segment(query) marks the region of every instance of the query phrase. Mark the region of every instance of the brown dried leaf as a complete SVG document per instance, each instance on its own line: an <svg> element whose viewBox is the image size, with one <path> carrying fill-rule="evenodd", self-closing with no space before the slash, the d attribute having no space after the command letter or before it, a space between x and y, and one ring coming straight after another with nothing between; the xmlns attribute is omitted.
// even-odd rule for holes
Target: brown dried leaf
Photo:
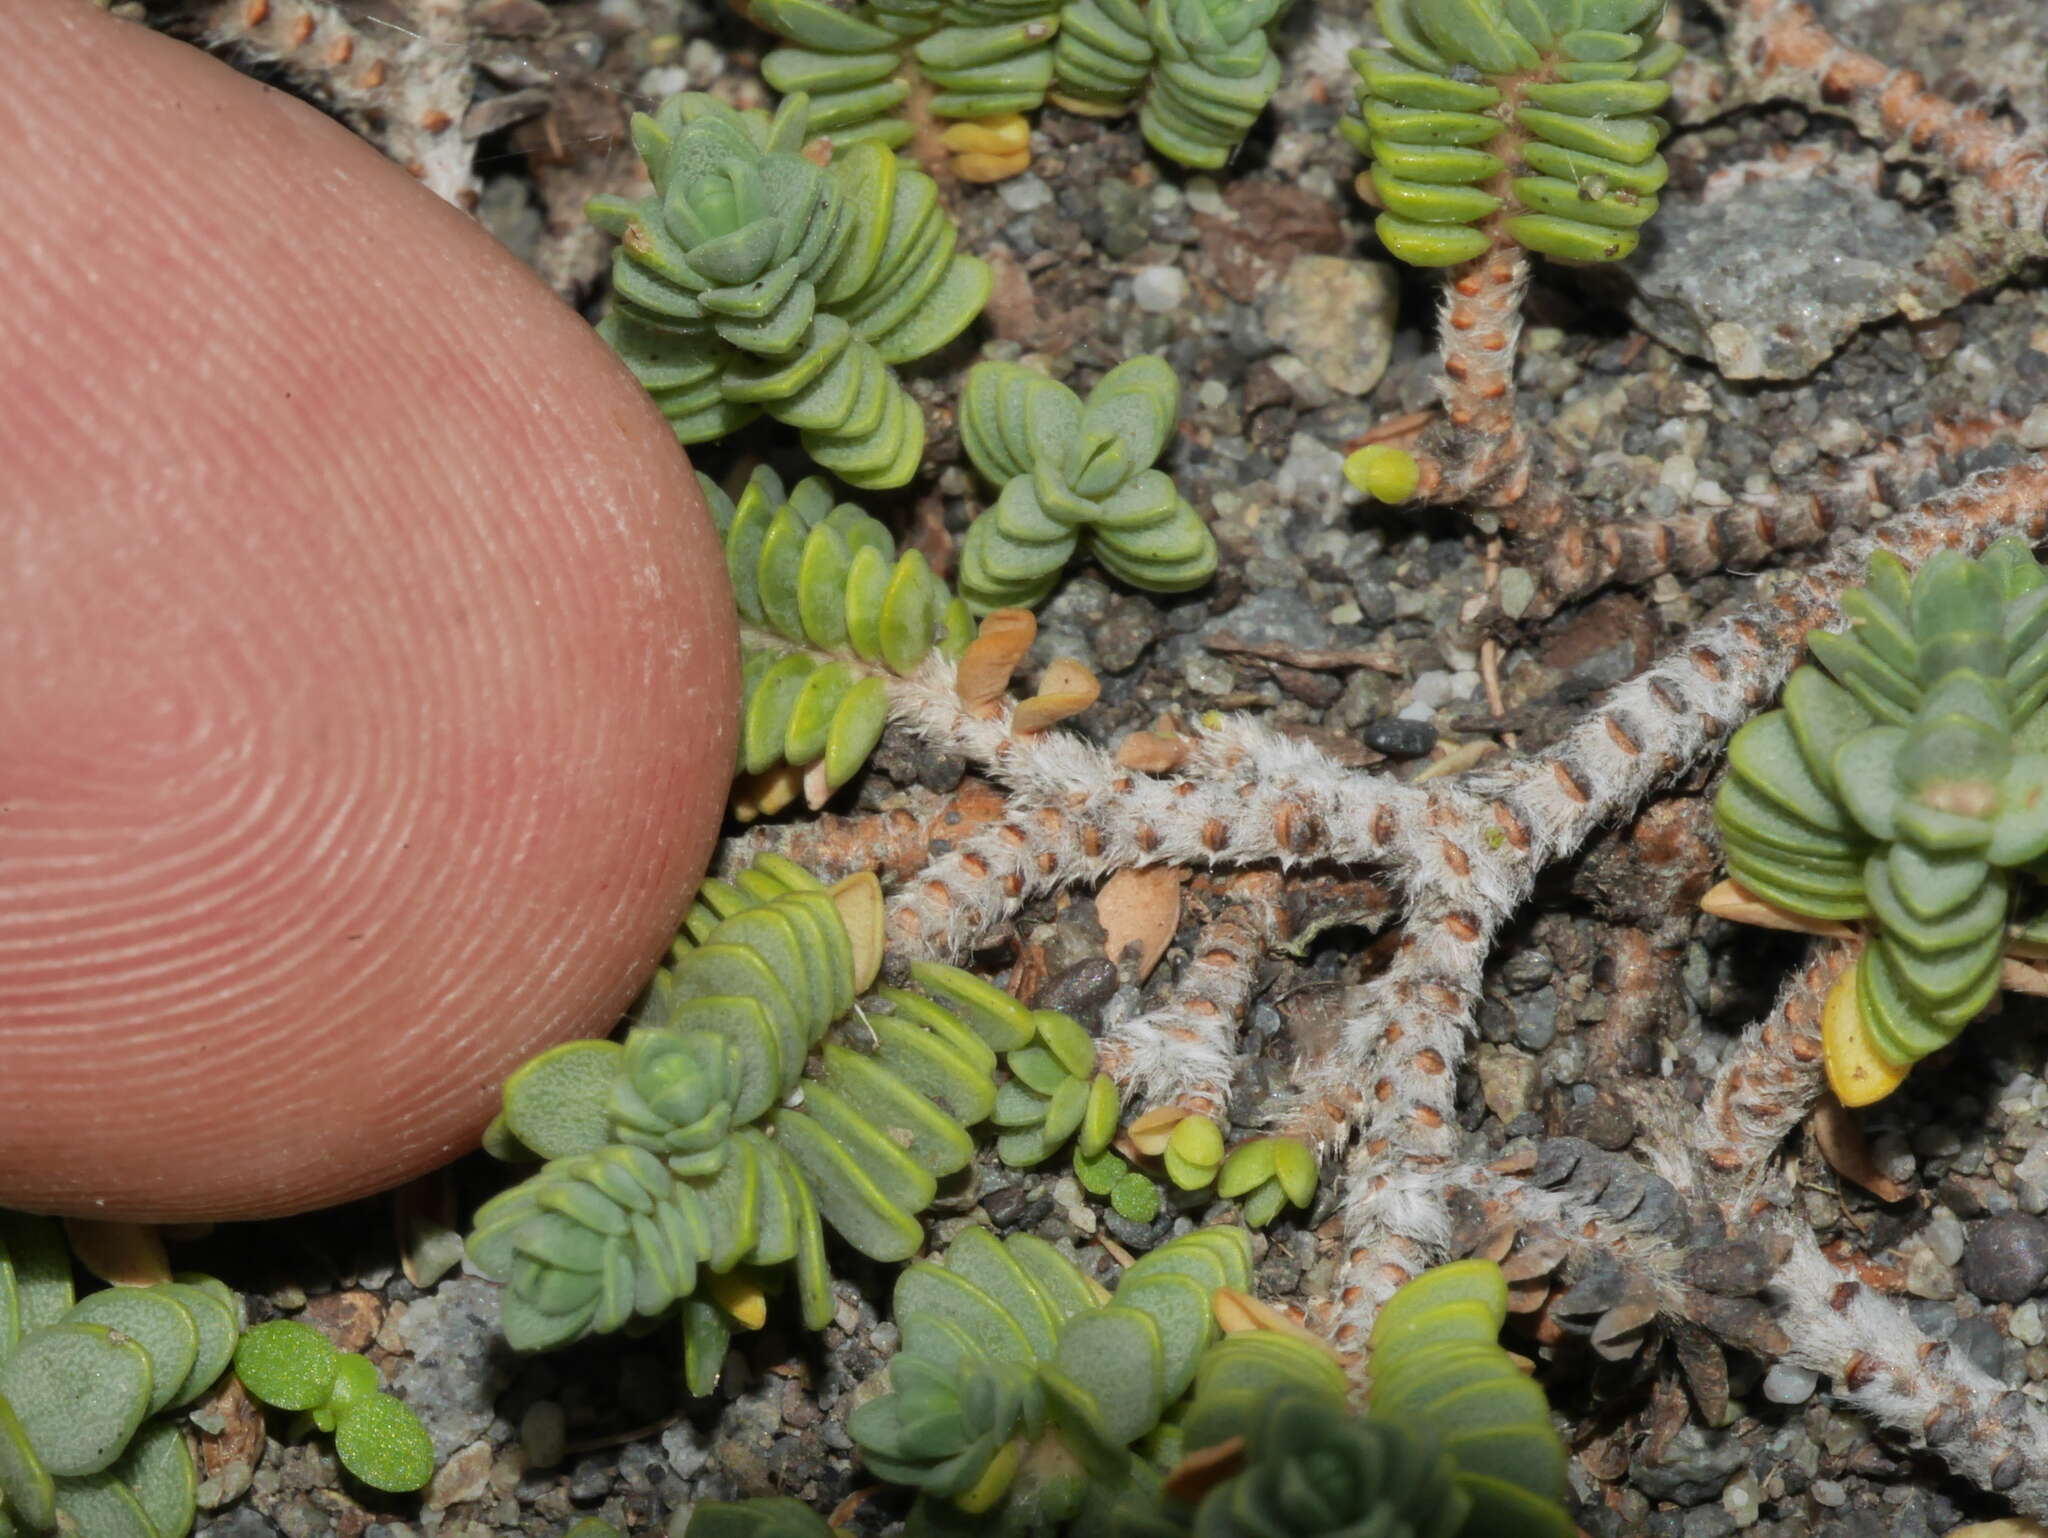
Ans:
<svg viewBox="0 0 2048 1538"><path fill-rule="evenodd" d="M1912 1188L1892 1179L1876 1166L1856 1115L1829 1092L1824 1092L1816 1103L1809 1122L1816 1146L1836 1173L1864 1188L1884 1202L1902 1201L1912 1194Z"/></svg>
<svg viewBox="0 0 2048 1538"><path fill-rule="evenodd" d="M1548 1280L1540 1277L1512 1283L1508 1286L1507 1301L1508 1313L1516 1315L1532 1315L1541 1312L1550 1299L1552 1289Z"/></svg>
<svg viewBox="0 0 2048 1538"><path fill-rule="evenodd" d="M1190 1505L1197 1504L1212 1487L1242 1471L1246 1439L1240 1434L1216 1445L1191 1452L1164 1478L1163 1489L1177 1500Z"/></svg>
<svg viewBox="0 0 2048 1538"><path fill-rule="evenodd" d="M1517 1250L1500 1263L1505 1278L1511 1283L1549 1276L1561 1266L1569 1253L1569 1247L1564 1240L1555 1236L1529 1236Z"/></svg>
<svg viewBox="0 0 2048 1538"><path fill-rule="evenodd" d="M1837 922L1800 917L1778 908L1755 897L1733 879L1722 881L1710 889L1700 901L1702 911L1725 920L1754 926L1840 939L1856 939L1858 931Z"/></svg>
<svg viewBox="0 0 2048 1538"><path fill-rule="evenodd" d="M1144 1113L1126 1125L1124 1136L1138 1153L1148 1158L1155 1158L1164 1152L1174 1127L1191 1113L1186 1108L1176 1105L1163 1105Z"/></svg>
<svg viewBox="0 0 2048 1538"><path fill-rule="evenodd" d="M1125 737L1116 750L1115 762L1121 767L1144 773L1165 773L1177 769L1186 756L1190 745L1185 739L1151 730L1137 730Z"/></svg>
<svg viewBox="0 0 2048 1538"><path fill-rule="evenodd" d="M1169 865L1120 870L1103 885L1096 897L1097 917L1105 933L1105 953L1120 964L1133 945L1137 947L1137 980L1142 983L1158 963L1178 928L1181 905L1181 886L1186 871Z"/></svg>
<svg viewBox="0 0 2048 1538"><path fill-rule="evenodd" d="M1040 692L1021 702L1013 714L1011 724L1013 734L1026 734L1041 730L1088 709L1100 698L1101 682L1085 665L1071 659L1058 659L1048 667L1040 685Z"/></svg>
<svg viewBox="0 0 2048 1538"><path fill-rule="evenodd" d="M1729 1382L1725 1357L1709 1333L1688 1319L1674 1318L1667 1321L1667 1333L1701 1416L1710 1425L1721 1425L1726 1419L1729 1401Z"/></svg>
<svg viewBox="0 0 2048 1538"><path fill-rule="evenodd" d="M1647 1329L1656 1318L1658 1310L1654 1302L1632 1301L1621 1304L1602 1315L1593 1328L1590 1339L1595 1351L1607 1361L1623 1361L1635 1356L1642 1347Z"/></svg>
<svg viewBox="0 0 2048 1538"><path fill-rule="evenodd" d="M161 1235L154 1226L136 1223L65 1218L65 1235L76 1258L97 1278L112 1285L144 1287L172 1281L172 1273Z"/></svg>
<svg viewBox="0 0 2048 1538"><path fill-rule="evenodd" d="M197 1501L202 1508L213 1511L230 1503L247 1491L265 1448L265 1425L262 1412L231 1371L192 1409L191 1418L196 1434L200 1483Z"/></svg>
<svg viewBox="0 0 2048 1538"><path fill-rule="evenodd" d="M986 717L995 715L995 704L1007 691L1013 674L1034 641L1037 630L1035 616L1026 609L998 609L983 619L976 637L962 655L956 671L956 690L965 708L972 714Z"/></svg>
<svg viewBox="0 0 2048 1538"><path fill-rule="evenodd" d="M2008 954L2002 965L2001 985L2004 990L2035 996L2048 996L2048 969Z"/></svg>
<svg viewBox="0 0 2048 1538"><path fill-rule="evenodd" d="M1217 1290L1212 1299L1212 1311L1219 1327L1227 1334L1256 1330L1283 1333L1313 1344L1341 1364L1341 1359L1333 1346L1290 1313L1237 1289L1225 1287Z"/></svg>

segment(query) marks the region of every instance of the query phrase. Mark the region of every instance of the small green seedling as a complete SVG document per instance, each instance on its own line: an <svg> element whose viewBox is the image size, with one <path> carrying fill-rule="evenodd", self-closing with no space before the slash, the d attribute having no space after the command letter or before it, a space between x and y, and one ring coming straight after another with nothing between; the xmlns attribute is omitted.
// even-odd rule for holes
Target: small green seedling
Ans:
<svg viewBox="0 0 2048 1538"><path fill-rule="evenodd" d="M1376 0L1375 13L1391 47L1352 53L1360 80L1359 115L1339 124L1350 141L1373 162L1358 190L1381 209L1375 228L1390 254L1417 266L1446 266L1477 259L1507 241L1549 256L1584 262L1614 261L1632 253L1669 173L1658 149L1668 129L1657 114L1670 95L1665 79L1684 52L1655 36L1667 0Z"/></svg>
<svg viewBox="0 0 2048 1538"><path fill-rule="evenodd" d="M658 402L681 443L697 443L729 434L764 411L799 432L813 460L857 487L900 487L916 473L924 447L924 417L891 368L931 353L956 337L984 307L992 281L986 263L955 250L957 231L931 179L874 142L859 143L827 167L806 158L808 99L792 95L775 114L736 111L706 94L684 94L633 120L633 135L655 188L647 199L593 199L588 217L622 241L614 265L614 307L599 329Z"/></svg>
<svg viewBox="0 0 2048 1538"><path fill-rule="evenodd" d="M999 489L998 500L971 525L961 551L960 593L977 612L1034 605L1050 594L1062 570L1085 538L1089 552L1115 577L1152 591L1181 591L1205 583L1216 569L1216 544L1207 527L1164 472L1152 467L1174 435L1178 417L1179 383L1171 366L1158 356L1143 356L1109 371L1084 403L1067 387L1014 363L984 363L970 371L960 410L961 441L982 477Z"/></svg>
<svg viewBox="0 0 2048 1538"><path fill-rule="evenodd" d="M434 1471L433 1447L425 1428L408 1405L383 1391L376 1366L360 1354L339 1351L322 1333L298 1321L279 1320L258 1326L243 1336L233 1358L237 1377L255 1399L274 1408L301 1412L305 1425L334 1435L338 1457L348 1472L371 1487L391 1493L407 1493L425 1487Z"/></svg>
<svg viewBox="0 0 2048 1538"><path fill-rule="evenodd" d="M1081 1154L1100 1154L1115 1135L1119 1101L1114 1081L1095 1070L1095 1046L1088 1033L1063 1012L1034 1010L1035 1040L1004 1056L1011 1078L1001 1087L991 1119L1002 1129L997 1151L1004 1162L1016 1168L1041 1163L1073 1138Z"/></svg>
<svg viewBox="0 0 2048 1538"><path fill-rule="evenodd" d="M1085 1190L1109 1200L1112 1210L1130 1222L1147 1225L1156 1219L1161 1208L1161 1194L1155 1182L1129 1165L1115 1151L1106 1148L1091 1158L1077 1147L1074 1157L1075 1174Z"/></svg>
<svg viewBox="0 0 2048 1538"><path fill-rule="evenodd" d="M1288 1205L1304 1209L1312 1203L1318 1185L1318 1165L1309 1146L1294 1138L1275 1136L1250 1140L1233 1149L1224 1161L1216 1181L1218 1196L1239 1200L1246 1223L1259 1228L1272 1221Z"/></svg>

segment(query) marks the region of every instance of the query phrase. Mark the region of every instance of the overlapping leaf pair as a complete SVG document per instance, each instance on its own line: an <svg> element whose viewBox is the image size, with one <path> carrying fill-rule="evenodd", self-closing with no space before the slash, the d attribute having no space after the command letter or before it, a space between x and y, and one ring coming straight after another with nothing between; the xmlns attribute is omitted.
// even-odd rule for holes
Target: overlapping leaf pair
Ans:
<svg viewBox="0 0 2048 1538"><path fill-rule="evenodd" d="M1210 1227L1176 1240L1141 1258L1125 1272L1113 1299L1045 1242L1020 1232L1000 1241L972 1227L957 1236L941 1264L921 1261L898 1277L893 1310L904 1343L890 1366L891 1393L857 1408L847 1428L876 1474L923 1491L910 1531L1046 1531L1092 1507L1099 1515L1123 1496L1136 1459L1132 1445L1152 1433L1195 1378L1198 1365L1218 1334L1210 1303L1217 1290L1248 1285L1251 1253L1242 1229Z"/></svg>
<svg viewBox="0 0 2048 1538"><path fill-rule="evenodd" d="M1888 551L1872 556L1865 587L1848 590L1841 606L1854 623L1845 634L1810 634L1811 659L1787 681L1782 708L1758 717L1734 736L1716 813L1732 875L1756 897L1796 915L1865 924L1872 941L1844 983L1856 1007L1830 1009L1830 1023L1856 1032L1896 1071L1947 1045L1996 995L2021 878L2048 875L2048 580L2023 540L2001 540L1976 562L1950 550L1935 555L1915 577Z"/></svg>
<svg viewBox="0 0 2048 1538"><path fill-rule="evenodd" d="M970 371L960 410L961 440L979 472L1000 491L996 503L974 521L962 546L960 573L961 594L979 613L1005 607L1030 607L1047 597L1082 540L1105 569L1136 587L1177 592L1199 585L1213 574L1217 555L1214 537L1165 472L1152 467L1176 431L1179 383L1170 365L1155 355L1126 361L1105 375L1084 403L1067 387L1014 363L984 363Z"/></svg>
<svg viewBox="0 0 2048 1538"><path fill-rule="evenodd" d="M956 337L980 311L991 289L987 264L955 250L957 232L930 177L897 161L880 143L858 144L828 167L806 158L808 99L794 95L774 114L738 112L705 94L681 94L633 123L634 138L655 187L647 199L593 199L588 216L622 240L614 265L614 308L599 328L658 402L682 443L696 443L733 431L763 411L800 431L807 454L851 484L871 488L903 485L914 474L924 449L923 415L889 367L926 355Z"/></svg>
<svg viewBox="0 0 2048 1538"><path fill-rule="evenodd" d="M397 1494L419 1490L432 1478L435 1466L431 1438L416 1414L404 1402L382 1391L377 1367L360 1353L339 1351L322 1333L298 1321L274 1320L248 1331L235 1349L236 1375L254 1398L270 1407L302 1413L305 1425L334 1436L337 1455L351 1474L374 1488Z"/></svg>
<svg viewBox="0 0 2048 1538"><path fill-rule="evenodd" d="M1382 209L1375 228L1390 253L1415 265L1444 266L1476 258L1493 247L1496 229L1531 251L1579 261L1614 261L1632 252L1669 173L1657 150L1667 130L1656 114L1670 94L1664 79L1683 51L1654 37L1666 0L1376 0L1376 13L1392 50L1358 50L1351 55L1360 78L1360 117L1343 119L1341 130L1373 163L1359 190Z"/></svg>
<svg viewBox="0 0 2048 1538"><path fill-rule="evenodd" d="M821 1328L832 1313L822 1225L875 1260L905 1260L923 1243L917 1216L975 1151L968 1129L994 1111L996 1053L1029 1050L1052 1015L1037 1016L1001 990L949 965L916 963L911 976L923 993L881 987L840 1042L824 1037L877 975L882 946L880 889L869 875L828 891L793 863L768 855L732 883L706 881L669 967L657 975L624 1043L578 1042L542 1054L511 1077L486 1145L503 1156L548 1158L540 1173L481 1207L468 1248L479 1270L506 1281L502 1327L515 1348L544 1349L680 1307L691 1389L710 1391L734 1328L757 1328L765 1319L765 1291L791 1270L807 1328Z"/></svg>
<svg viewBox="0 0 2048 1538"><path fill-rule="evenodd" d="M87 1538L185 1538L196 1512L196 1473L182 1433L160 1413L193 1402L213 1386L232 1358L240 1326L239 1300L220 1282L204 1277L149 1287L117 1287L74 1300L69 1252L54 1221L0 1213L0 1538L54 1530Z"/></svg>
<svg viewBox="0 0 2048 1538"><path fill-rule="evenodd" d="M836 504L823 478L806 478L785 494L780 478L765 465L755 470L736 503L701 474L698 480L725 547L734 597L744 627L741 771L756 776L786 763L801 773L815 768L827 793L845 783L867 761L887 721L887 689L880 670L906 676L936 648L956 657L973 637L969 611L915 550L899 553L886 527L850 503Z"/></svg>

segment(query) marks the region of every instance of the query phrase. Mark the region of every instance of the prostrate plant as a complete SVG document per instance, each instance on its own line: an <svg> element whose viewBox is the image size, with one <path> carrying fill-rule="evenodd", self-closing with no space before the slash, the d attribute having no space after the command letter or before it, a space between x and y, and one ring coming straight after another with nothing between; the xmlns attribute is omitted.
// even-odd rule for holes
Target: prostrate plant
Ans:
<svg viewBox="0 0 2048 1538"><path fill-rule="evenodd" d="M683 444L702 442L736 430L763 411L798 430L810 457L854 486L901 486L916 472L925 442L922 413L890 369L949 343L978 315L991 289L987 264L955 250L957 232L930 177L898 162L880 143L859 143L828 167L806 157L808 98L793 95L774 114L738 112L706 94L685 93L633 121L634 139L655 187L645 199L597 198L588 206L591 220L622 239L614 264L614 308L599 328L655 398Z"/></svg>
<svg viewBox="0 0 2048 1538"><path fill-rule="evenodd" d="M816 0L747 0L746 14L791 44L767 54L762 74L777 91L808 94L815 103L810 126L838 151L861 142L903 147L916 132L906 113L925 113L955 125L939 135L956 176L977 182L1017 175L1030 164L1028 114L1047 100L1083 114L1110 116L1138 106L1143 134L1157 151L1190 167L1213 168L1226 163L1276 89L1280 72L1268 35L1286 0L1175 0L1145 8L1131 0L994 0L875 0L843 10Z"/></svg>
<svg viewBox="0 0 2048 1538"><path fill-rule="evenodd" d="M1108 372L1084 402L1067 387L1014 363L980 363L969 374L958 417L962 442L980 474L1000 491L996 502L971 524L961 550L961 594L978 613L1008 607L1028 608L1046 598L1081 541L1110 574L1151 591L1182 591L1208 581L1216 566L1214 537L1165 472L1153 468L1178 426L1179 380L1163 358L1141 355Z"/></svg>
<svg viewBox="0 0 2048 1538"><path fill-rule="evenodd" d="M860 769L882 734L888 711L887 675L909 675L935 650L956 658L973 638L969 611L915 550L899 553L886 527L850 503L837 503L823 478L806 478L785 494L781 479L765 465L754 470L736 503L704 475L697 478L723 542L742 629L743 685L740 771L749 776L768 776L737 809L744 816L774 813L805 789L813 810Z"/></svg>
<svg viewBox="0 0 2048 1538"><path fill-rule="evenodd" d="M210 1390L232 1358L240 1324L239 1303L223 1284L206 1277L148 1287L117 1287L74 1299L69 1253L55 1221L0 1212L0 1538L57 1531L83 1538L185 1538L196 1512L196 1473L184 1436L164 1413L191 1403Z"/></svg>
<svg viewBox="0 0 2048 1538"><path fill-rule="evenodd" d="M1390 253L1417 266L1446 266L1480 257L1504 235L1534 252L1580 261L1612 261L1630 254L1669 174L1657 149L1668 129L1656 114L1670 96L1664 78L1682 56L1681 48L1654 39L1666 0L1378 0L1375 11L1392 49L1357 50L1351 55L1360 78L1360 117L1341 120L1344 133L1373 163L1359 190L1382 208L1375 227Z"/></svg>
<svg viewBox="0 0 2048 1538"><path fill-rule="evenodd" d="M302 1413L304 1424L335 1436L336 1452L345 1468L364 1483L389 1493L406 1493L420 1489L432 1478L435 1467L431 1439L417 1416L406 1403L382 1391L377 1366L359 1353L339 1351L322 1333L298 1321L280 1320L257 1326L243 1336L233 1355L236 1376L255 1399L274 1408Z"/></svg>
<svg viewBox="0 0 2048 1538"><path fill-rule="evenodd" d="M1779 910L1808 919L1859 923L1870 940L1829 996L1822 1029L1830 1080L1845 1104L1867 1104L1893 1090L1913 1063L1947 1045L1998 993L2016 904L2026 882L2048 871L2048 578L2023 540L2010 537L1974 561L1954 551L1938 552L1913 576L1887 551L1872 555L1865 586L1843 594L1848 631L1808 635L1812 661L1792 672L1780 707L1736 733L1715 810L1731 874L1748 892Z"/></svg>
<svg viewBox="0 0 2048 1538"><path fill-rule="evenodd" d="M1404 501L1420 492L1439 502L1478 492L1510 504L1526 490L1529 450L1514 418L1512 370L1525 268L1520 249L1581 263L1614 261L1631 254L1669 173L1658 148L1668 129L1656 114L1670 96L1665 79L1684 53L1655 37L1666 0L1376 0L1375 13L1391 48L1354 51L1360 114L1339 123L1346 137L1373 163L1358 179L1359 194L1380 209L1375 228L1390 254L1418 266L1453 267L1442 331L1447 421L1430 445L1428 482L1416 456L1389 443L1357 450L1345 467L1355 486L1381 501Z"/></svg>
<svg viewBox="0 0 2048 1538"><path fill-rule="evenodd" d="M1374 1395L1366 1419L1350 1412L1346 1378L1329 1349L1288 1328L1248 1327L1264 1310L1242 1295L1251 1252L1242 1229L1200 1229L1137 1260L1109 1295L1040 1239L964 1229L940 1263L922 1261L899 1277L893 1311L904 1343L890 1366L890 1393L856 1407L847 1426L874 1473L922 1492L906 1528L912 1534L1073 1532L1139 1538L1370 1534L1380 1538L1568 1538L1574 1529L1563 1509L1565 1454L1541 1394L1496 1339L1506 1311L1506 1282L1490 1261L1439 1268L1398 1293L1374 1339ZM1221 1335L1216 1320L1227 1313L1235 1326Z"/></svg>
<svg viewBox="0 0 2048 1538"><path fill-rule="evenodd" d="M882 897L873 876L852 877L830 892L794 863L768 855L732 882L706 881L668 968L656 976L625 1043L578 1041L542 1054L510 1077L486 1145L501 1156L547 1158L541 1172L480 1208L468 1252L483 1273L508 1282L501 1315L507 1340L519 1350L546 1349L680 1308L691 1391L710 1392L733 1332L765 1323L767 1291L792 1267L805 1326L818 1330L832 1317L823 1224L874 1260L906 1260L924 1242L917 1216L975 1152L969 1130L996 1109L996 1053L1027 1053L1046 1026L1064 1038L1067 1018L1029 1010L1001 990L955 968L922 962L911 969L920 994L883 986L837 1041L824 1039L878 974L882 947Z"/></svg>

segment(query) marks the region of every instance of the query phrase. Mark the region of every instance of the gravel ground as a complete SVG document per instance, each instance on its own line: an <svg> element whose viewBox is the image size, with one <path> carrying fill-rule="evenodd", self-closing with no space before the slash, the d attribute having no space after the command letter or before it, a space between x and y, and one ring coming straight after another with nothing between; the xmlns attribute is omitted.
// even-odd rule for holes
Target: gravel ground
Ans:
<svg viewBox="0 0 2048 1538"><path fill-rule="evenodd" d="M1162 602L1079 569L1043 611L1034 662L1077 657L1102 677L1103 698L1074 724L1105 742L1168 713L1250 710L1354 763L1406 776L1496 750L1503 732L1540 748L1591 701L1745 589L1737 573L1614 592L1502 637L1500 710L1484 700L1478 658L1487 530L1460 515L1362 508L1339 473L1346 444L1377 422L1433 404L1430 283L1383 260L1349 182L1359 167L1333 126L1350 93L1343 52L1363 33L1364 0L1325 0L1287 22L1288 82L1235 166L1195 176L1148 155L1132 125L1041 113L1030 174L957 194L963 245L997 265L988 319L913 381L933 430L926 478L870 505L943 557L974 505L945 407L972 361L1029 356L1081 387L1135 352L1162 351L1189 385L1174 472L1224 550L1211 588ZM1941 228L1939 189L1882 162L1841 125L1786 109L1750 111L1683 131L1669 148L1675 183L1643 252L1621 275L1538 267L1519 379L1528 416L1562 450L1578 493L1617 519L1832 471L1935 417L2027 416L2048 398L2048 294L2038 274L1929 323L1892 314L1889 281ZM458 1270L424 1293L399 1273L389 1202L222 1232L179 1257L368 1348L431 1428L444 1467L424 1499L382 1499L343 1478L325 1450L267 1445L242 1496L202 1519L201 1538L551 1535L582 1514L679 1535L693 1501L776 1491L829 1510L864 1486L842 1427L847 1406L892 1350L885 1273L847 1267L834 1326L813 1340L773 1329L745 1339L713 1401L684 1402L668 1333L517 1361L494 1339L494 1288ZM1662 1104L1695 1104L1732 1036L1767 1004L1796 947L1699 917L1670 895L1712 874L1701 861L1648 891L1620 832L1550 879L1496 951L1460 1104L1468 1155L1532 1155L1559 1137L1621 1152ZM1907 1305L1919 1325L2013 1385L2048 1394L2048 1084L2037 1009L2013 1003L1863 1119L1875 1164L1903 1195L1883 1203L1806 1149L1795 1194L1821 1241ZM1932 1535L2000 1509L1831 1403L1811 1374L1734 1359L1725 1423L1708 1426L1669 1376L1653 1342L1629 1362L1560 1350L1546 1376L1582 1454L1581 1521L1590 1535ZM678 0L484 1L481 217L556 284L597 305L602 248L575 231L571 210L615 172L624 110L687 86L756 102L761 39L728 17ZM2039 0L1822 0L1849 40L1920 66L1937 87L2039 123L2048 109ZM1340 914L1301 914L1301 953L1267 961L1249 1025L1262 1050L1238 1103L1244 1128L1385 960ZM940 1203L933 1238L971 1221L1038 1232L1111 1278L1103 1234L1134 1254L1205 1219L1200 1201L1139 1227L1086 1198L1063 1166L1012 1173L988 1157ZM1154 1000L1175 975L1176 952L1143 985L1105 965L1091 901L1069 895L1028 910L993 965L1030 950L1083 1022ZM1336 1262L1329 1187L1315 1211L1260 1238L1259 1289L1272 1298L1326 1293ZM958 785L963 767L892 737L847 800L877 810ZM236 1494L256 1448L223 1435L208 1462L216 1497ZM785 448L756 430L698 456L710 473ZM1706 811L1696 782L1648 814L1697 829ZM853 1511L851 1530L879 1533L902 1508L881 1491ZM1943 462L1922 491L2015 453L1996 446ZM466 1205L503 1182L476 1158L449 1180ZM1216 896L1197 879L1184 906L1181 956ZM1710 68L1715 34L1687 22ZM2048 444L2048 414L2020 436Z"/></svg>

